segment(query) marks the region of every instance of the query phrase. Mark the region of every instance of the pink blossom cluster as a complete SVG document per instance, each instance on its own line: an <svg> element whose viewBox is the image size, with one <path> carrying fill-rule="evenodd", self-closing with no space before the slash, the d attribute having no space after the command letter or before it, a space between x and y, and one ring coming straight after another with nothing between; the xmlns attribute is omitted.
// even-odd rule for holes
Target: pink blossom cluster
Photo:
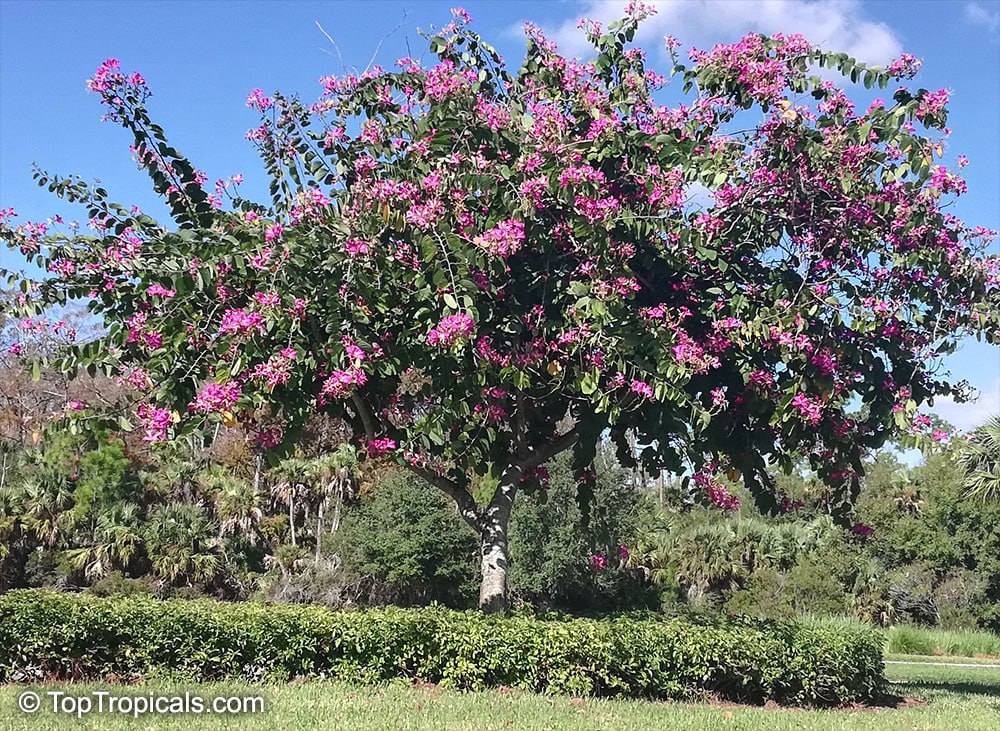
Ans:
<svg viewBox="0 0 1000 731"><path fill-rule="evenodd" d="M793 35L786 38L780 34L776 34L771 38L779 43L774 49L768 49L762 36L751 34L742 38L738 43L716 45L711 52L703 52L693 49L690 54L693 60L704 67L713 66L736 78L745 88L747 93L762 103L772 103L781 98L787 85L795 72L790 61L795 57L808 53L811 47L801 35Z"/></svg>
<svg viewBox="0 0 1000 731"><path fill-rule="evenodd" d="M704 489L706 497L710 504L724 510L730 511L739 509L741 502L738 496L732 493L712 475L702 471L694 473L692 477L696 485Z"/></svg>
<svg viewBox="0 0 1000 731"><path fill-rule="evenodd" d="M426 202L413 205L409 208L404 216L406 221L417 228L424 230L430 230L435 224L445 214L445 208L443 202L437 198L433 198Z"/></svg>
<svg viewBox="0 0 1000 731"><path fill-rule="evenodd" d="M245 105L249 108L255 109L260 112L264 112L274 106L274 100L266 95L262 89L256 88L251 91L247 97Z"/></svg>
<svg viewBox="0 0 1000 731"><path fill-rule="evenodd" d="M373 248L372 244L361 239L352 238L346 240L344 244L344 250L351 258L369 254Z"/></svg>
<svg viewBox="0 0 1000 731"><path fill-rule="evenodd" d="M352 367L345 370L334 370L325 380L321 388L321 403L328 399L336 399L345 397L352 391L355 386L363 386L367 381L367 375L358 367Z"/></svg>
<svg viewBox="0 0 1000 731"><path fill-rule="evenodd" d="M265 325L264 317L259 313L247 311L241 308L233 308L226 311L223 315L219 330L219 334L233 334L248 335L263 332Z"/></svg>
<svg viewBox="0 0 1000 731"><path fill-rule="evenodd" d="M428 344L437 347L450 347L471 335L475 327L475 323L472 317L464 312L454 315L446 316L434 327L428 332L427 339Z"/></svg>
<svg viewBox="0 0 1000 731"><path fill-rule="evenodd" d="M264 363L257 365L252 374L254 378L262 379L272 390L275 386L286 384L290 378L292 365L297 356L296 350L292 348L285 348L277 354L273 355Z"/></svg>
<svg viewBox="0 0 1000 731"><path fill-rule="evenodd" d="M604 222L618 213L621 208L621 202L613 196L598 197L584 196L576 196L574 203L577 212L592 224Z"/></svg>
<svg viewBox="0 0 1000 731"><path fill-rule="evenodd" d="M903 53L899 58L891 62L886 69L889 74L898 78L912 78L918 73L922 65L922 61L911 54L907 53Z"/></svg>
<svg viewBox="0 0 1000 731"><path fill-rule="evenodd" d="M119 385L127 385L140 390L144 390L150 387L152 382L147 372L142 367L137 367L128 370L116 379Z"/></svg>
<svg viewBox="0 0 1000 731"><path fill-rule="evenodd" d="M380 456L397 449L397 444L395 440L388 438L377 438L370 440L367 444L367 452L369 456L374 457Z"/></svg>
<svg viewBox="0 0 1000 731"><path fill-rule="evenodd" d="M320 218L325 210L330 206L330 200L318 187L311 187L298 193L289 214L291 224L296 225L305 220Z"/></svg>
<svg viewBox="0 0 1000 731"><path fill-rule="evenodd" d="M694 369L695 373L701 374L720 366L721 360L716 356L708 353L705 348L682 330L677 333L678 342L672 349L675 360Z"/></svg>
<svg viewBox="0 0 1000 731"><path fill-rule="evenodd" d="M799 392L791 399L791 404L799 413L802 418L810 424L814 426L821 421L823 413L823 406L822 402L815 398L811 398L804 393Z"/></svg>
<svg viewBox="0 0 1000 731"><path fill-rule="evenodd" d="M488 253L505 258L514 254L519 250L525 239L524 222L516 219L507 219L500 222L495 226L474 239L474 243Z"/></svg>
<svg viewBox="0 0 1000 731"><path fill-rule="evenodd" d="M424 79L424 92L431 99L437 101L463 92L471 88L471 85L477 81L476 72L470 68L456 70L455 64L450 58L445 60L428 70Z"/></svg>
<svg viewBox="0 0 1000 731"><path fill-rule="evenodd" d="M127 319L126 324L129 330L129 333L126 339L126 343L138 343L151 350L160 347L162 343L162 335L157 331L146 330L146 325L148 318L148 314L144 312L140 312Z"/></svg>
<svg viewBox="0 0 1000 731"><path fill-rule="evenodd" d="M641 398L650 400L654 399L654 389L647 383L640 380L632 380L629 388L632 393L638 394Z"/></svg>
<svg viewBox="0 0 1000 731"><path fill-rule="evenodd" d="M929 125L938 126L935 122L945 110L950 95L950 91L946 89L940 89L936 91L925 93L920 100L917 110L915 113L916 118Z"/></svg>
<svg viewBox="0 0 1000 731"><path fill-rule="evenodd" d="M157 283L147 287L147 294L151 296L159 296L168 299L173 298L176 294L176 290L166 288Z"/></svg>
<svg viewBox="0 0 1000 731"><path fill-rule="evenodd" d="M564 188L585 183L590 183L603 184L606 179L604 173L588 165L568 166L560 175L559 180L559 185Z"/></svg>
<svg viewBox="0 0 1000 731"><path fill-rule="evenodd" d="M589 557L589 564L593 570L605 570L608 566L608 560L606 555L601 552L597 552Z"/></svg>
<svg viewBox="0 0 1000 731"><path fill-rule="evenodd" d="M213 413L219 413L231 410L235 405L241 394L241 388L238 383L231 381L223 384L211 383L204 385L193 403L188 406L189 411L202 414Z"/></svg>
<svg viewBox="0 0 1000 731"><path fill-rule="evenodd" d="M172 414L168 409L156 407L148 403L143 403L137 409L137 414L142 424L144 431L143 440L147 442L157 442L166 440L166 432L172 422Z"/></svg>
<svg viewBox="0 0 1000 731"><path fill-rule="evenodd" d="M252 438L252 443L255 450L260 451L272 449L281 443L283 436L283 430L278 426L259 430Z"/></svg>
<svg viewBox="0 0 1000 731"><path fill-rule="evenodd" d="M549 182L547 177L540 176L535 178L531 178L523 182L519 188L521 195L530 200L534 208L540 210L545 207L544 199L549 189Z"/></svg>
<svg viewBox="0 0 1000 731"><path fill-rule="evenodd" d="M476 115L483 123L493 131L497 131L506 127L510 124L511 117L507 109L499 105L487 101L479 97L476 107Z"/></svg>

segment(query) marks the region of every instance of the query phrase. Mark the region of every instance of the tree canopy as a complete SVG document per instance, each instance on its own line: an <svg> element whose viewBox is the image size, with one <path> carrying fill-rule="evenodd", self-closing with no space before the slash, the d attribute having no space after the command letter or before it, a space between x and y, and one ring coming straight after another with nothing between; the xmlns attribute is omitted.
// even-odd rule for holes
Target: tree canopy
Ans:
<svg viewBox="0 0 1000 731"><path fill-rule="evenodd" d="M848 522L865 454L901 432L928 434L930 422L916 410L932 398L964 393L939 372L940 358L970 333L998 341L998 258L983 255L991 232L968 226L947 211L948 200L966 190L961 175L941 164L948 92L900 87L920 66L910 55L882 69L812 47L802 36L753 36L681 59L670 38L671 76L658 74L631 40L651 8L632 2L625 18L607 27L583 23L596 58L586 62L564 58L538 28L528 24L525 61L515 72L471 28L464 10L429 40L433 64L402 58L395 67L326 79L318 102L254 90L246 102L261 113L261 126L249 132L270 178L270 202L241 199L236 178L207 187L207 177L171 146L149 114L147 82L108 59L88 83L107 106L107 118L132 133L134 154L170 207L174 224L164 225L79 179L37 173L39 183L89 211L88 233L4 219L0 236L51 274L40 281L19 280L25 330L44 328L44 309L82 298L105 325L103 336L68 348L56 365L106 371L140 394L135 416L150 442L203 428L205 423L238 421L252 433L256 447L278 453L310 415L328 413L351 423L367 454L393 457L454 497L463 516L505 554L506 522L516 492L545 487L545 461L571 447L584 494L597 443L608 433L628 465L637 444L643 468L689 474L711 503L732 508L734 499L717 475L741 479L764 512L781 508L768 468L804 455L828 486L827 510ZM861 112L830 76L892 93Z"/></svg>

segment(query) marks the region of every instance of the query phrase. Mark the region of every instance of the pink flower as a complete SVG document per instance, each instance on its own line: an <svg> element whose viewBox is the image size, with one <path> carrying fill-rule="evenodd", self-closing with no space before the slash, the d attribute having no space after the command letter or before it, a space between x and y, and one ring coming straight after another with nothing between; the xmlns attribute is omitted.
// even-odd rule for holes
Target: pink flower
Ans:
<svg viewBox="0 0 1000 731"><path fill-rule="evenodd" d="M936 429L931 435L932 439L937 442L947 442L950 438L950 434L946 430L940 429Z"/></svg>
<svg viewBox="0 0 1000 731"><path fill-rule="evenodd" d="M257 365L251 376L265 381L269 388L273 389L276 385L282 385L288 382L291 375L291 367L296 355L295 350L290 348L282 351L277 355L273 355L264 363Z"/></svg>
<svg viewBox="0 0 1000 731"><path fill-rule="evenodd" d="M256 450L264 450L271 449L281 443L283 432L280 426L268 429L264 429L258 432L253 438L253 445Z"/></svg>
<svg viewBox="0 0 1000 731"><path fill-rule="evenodd" d="M709 503L723 510L737 510L741 506L741 502L738 496L732 493L723 485L711 475L704 472L697 472L692 476L695 484L705 489L706 497Z"/></svg>
<svg viewBox="0 0 1000 731"><path fill-rule="evenodd" d="M900 78L911 78L916 75L923 62L911 54L907 53L903 53L900 57L889 64L886 70L891 75Z"/></svg>
<svg viewBox="0 0 1000 731"><path fill-rule="evenodd" d="M357 367L352 367L346 370L334 370L325 381L321 389L321 403L330 398L342 398L352 392L354 386L363 386L367 381L367 375Z"/></svg>
<svg viewBox="0 0 1000 731"><path fill-rule="evenodd" d="M500 222L495 226L474 239L474 243L488 253L505 258L514 254L519 250L525 239L524 222L514 219L507 219Z"/></svg>
<svg viewBox="0 0 1000 731"><path fill-rule="evenodd" d="M224 313L219 330L219 334L250 334L263 332L265 325L264 317L259 313L249 312L240 308L233 308Z"/></svg>
<svg viewBox="0 0 1000 731"><path fill-rule="evenodd" d="M465 313L444 317L437 325L428 332L427 339L428 344L437 347L451 347L470 335L476 326L472 317Z"/></svg>
<svg viewBox="0 0 1000 731"><path fill-rule="evenodd" d="M598 552L589 557L589 561L591 568L595 570L604 570L608 564L607 557L602 553Z"/></svg>
<svg viewBox="0 0 1000 731"><path fill-rule="evenodd" d="M231 381L225 384L208 383L204 386L193 404L189 405L189 410L195 413L208 413L228 411L235 405L241 394L241 389L239 384Z"/></svg>
<svg viewBox="0 0 1000 731"><path fill-rule="evenodd" d="M931 124L935 118L944 112L950 95L950 91L946 89L940 89L934 92L928 92L924 94L920 101L914 116L926 124Z"/></svg>
<svg viewBox="0 0 1000 731"><path fill-rule="evenodd" d="M281 224L273 224L266 229L265 234L265 241L270 243L280 238L283 232L284 228Z"/></svg>
<svg viewBox="0 0 1000 731"><path fill-rule="evenodd" d="M352 238L345 241L344 246L344 250L349 256L354 257L370 253L373 247L369 242L359 239Z"/></svg>
<svg viewBox="0 0 1000 731"><path fill-rule="evenodd" d="M388 452L396 450L397 444L395 440L388 438L377 438L368 442L367 447L368 456L374 457L382 455Z"/></svg>
<svg viewBox="0 0 1000 731"><path fill-rule="evenodd" d="M443 216L445 211L443 202L440 199L434 198L422 204L416 204L410 207L404 217L407 222L416 227L423 230L427 230L433 227L436 222Z"/></svg>
<svg viewBox="0 0 1000 731"><path fill-rule="evenodd" d="M790 404L797 409L802 417L813 426L819 423L822 417L823 406L821 402L815 399L811 399L805 394L801 392L795 395Z"/></svg>
<svg viewBox="0 0 1000 731"><path fill-rule="evenodd" d="M280 296L274 292L258 292L254 294L254 298L257 303L263 307L277 307L280 303Z"/></svg>
<svg viewBox="0 0 1000 731"><path fill-rule="evenodd" d="M173 289L168 289L157 283L152 285L147 288L147 294L151 296L160 296L168 299L172 298L176 295L176 291Z"/></svg>
<svg viewBox="0 0 1000 731"><path fill-rule="evenodd" d="M633 392L646 399L654 399L654 392L652 387L646 382L638 380L633 380L630 385L630 390Z"/></svg>
<svg viewBox="0 0 1000 731"><path fill-rule="evenodd" d="M266 96L262 90L258 88L251 91L246 100L246 106L257 110L263 112L271 108L274 103L272 99Z"/></svg>
<svg viewBox="0 0 1000 731"><path fill-rule="evenodd" d="M157 408L147 402L138 407L137 414L144 428L143 442L158 442L166 439L166 431L173 421L171 412L164 408Z"/></svg>

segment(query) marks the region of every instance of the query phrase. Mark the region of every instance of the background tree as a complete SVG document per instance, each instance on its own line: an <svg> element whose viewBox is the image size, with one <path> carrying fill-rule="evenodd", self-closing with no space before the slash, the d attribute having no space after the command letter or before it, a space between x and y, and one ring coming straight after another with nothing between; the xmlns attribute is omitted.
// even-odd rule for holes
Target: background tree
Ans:
<svg viewBox="0 0 1000 731"><path fill-rule="evenodd" d="M280 450L317 411L346 420L368 455L389 455L452 497L481 542L481 608L496 612L507 603L508 523L517 493L538 490L544 462L571 448L581 495L586 501L598 442L609 432L624 464L688 474L703 501L733 508L736 499L715 472L739 479L762 511L781 507L769 469L804 457L825 487L824 508L846 524L860 486L864 454L904 430L927 431L916 408L936 396L964 393L935 374L936 361L972 332L997 340L998 259L981 257L988 231L967 227L945 209L966 183L937 163L948 92L894 88L890 105L874 102L860 114L842 90L812 72L826 66L868 89L915 75L920 63L907 55L883 70L813 48L802 37L756 36L692 55L693 65L672 67L690 102L671 108L656 98L667 79L647 67L643 51L628 47L649 7L632 2L626 18L607 27L585 24L597 58L587 63L568 60L531 24L522 68L510 72L493 48L468 29L464 11L428 43L438 60L430 69L403 58L396 70L325 79L322 99L312 105L255 90L247 102L262 112L262 126L251 132L271 179L269 204L241 200L228 180L207 191L204 176L174 148L148 115L146 82L109 59L88 83L107 105L107 117L131 131L136 157L170 207L176 229L112 201L104 189L38 172L39 183L86 207L93 231L67 234L6 217L0 235L53 276L40 282L21 281L20 315L36 326L42 310L82 298L105 325L105 336L71 346L56 366L104 371L143 393L136 415L149 442L238 421L260 450ZM198 548L174 571L206 574L215 554ZM689 200L695 184L705 187L709 205L694 211Z"/></svg>
<svg viewBox="0 0 1000 731"><path fill-rule="evenodd" d="M1000 415L994 415L984 424L975 429L969 436L961 452L960 460L968 479L968 487L970 494L989 500L1000 500Z"/></svg>

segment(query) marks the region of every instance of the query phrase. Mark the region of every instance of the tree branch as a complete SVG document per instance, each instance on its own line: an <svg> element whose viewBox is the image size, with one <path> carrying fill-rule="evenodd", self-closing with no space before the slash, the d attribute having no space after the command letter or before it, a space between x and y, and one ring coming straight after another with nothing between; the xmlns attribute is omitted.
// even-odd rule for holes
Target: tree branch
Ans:
<svg viewBox="0 0 1000 731"><path fill-rule="evenodd" d="M429 469L413 465L407 464L407 468L415 474L444 492L455 501L459 515L476 531L480 533L482 526L482 514L473 496L466 490L448 478Z"/></svg>
<svg viewBox="0 0 1000 731"><path fill-rule="evenodd" d="M366 434L370 442L375 439L376 432L374 416L368 406L356 391L352 391L351 395L352 401L363 423Z"/></svg>
<svg viewBox="0 0 1000 731"><path fill-rule="evenodd" d="M543 464L556 455L574 445L579 437L578 427L575 426L567 432L559 436L548 444L537 450L525 460L518 465L522 473L533 469Z"/></svg>

